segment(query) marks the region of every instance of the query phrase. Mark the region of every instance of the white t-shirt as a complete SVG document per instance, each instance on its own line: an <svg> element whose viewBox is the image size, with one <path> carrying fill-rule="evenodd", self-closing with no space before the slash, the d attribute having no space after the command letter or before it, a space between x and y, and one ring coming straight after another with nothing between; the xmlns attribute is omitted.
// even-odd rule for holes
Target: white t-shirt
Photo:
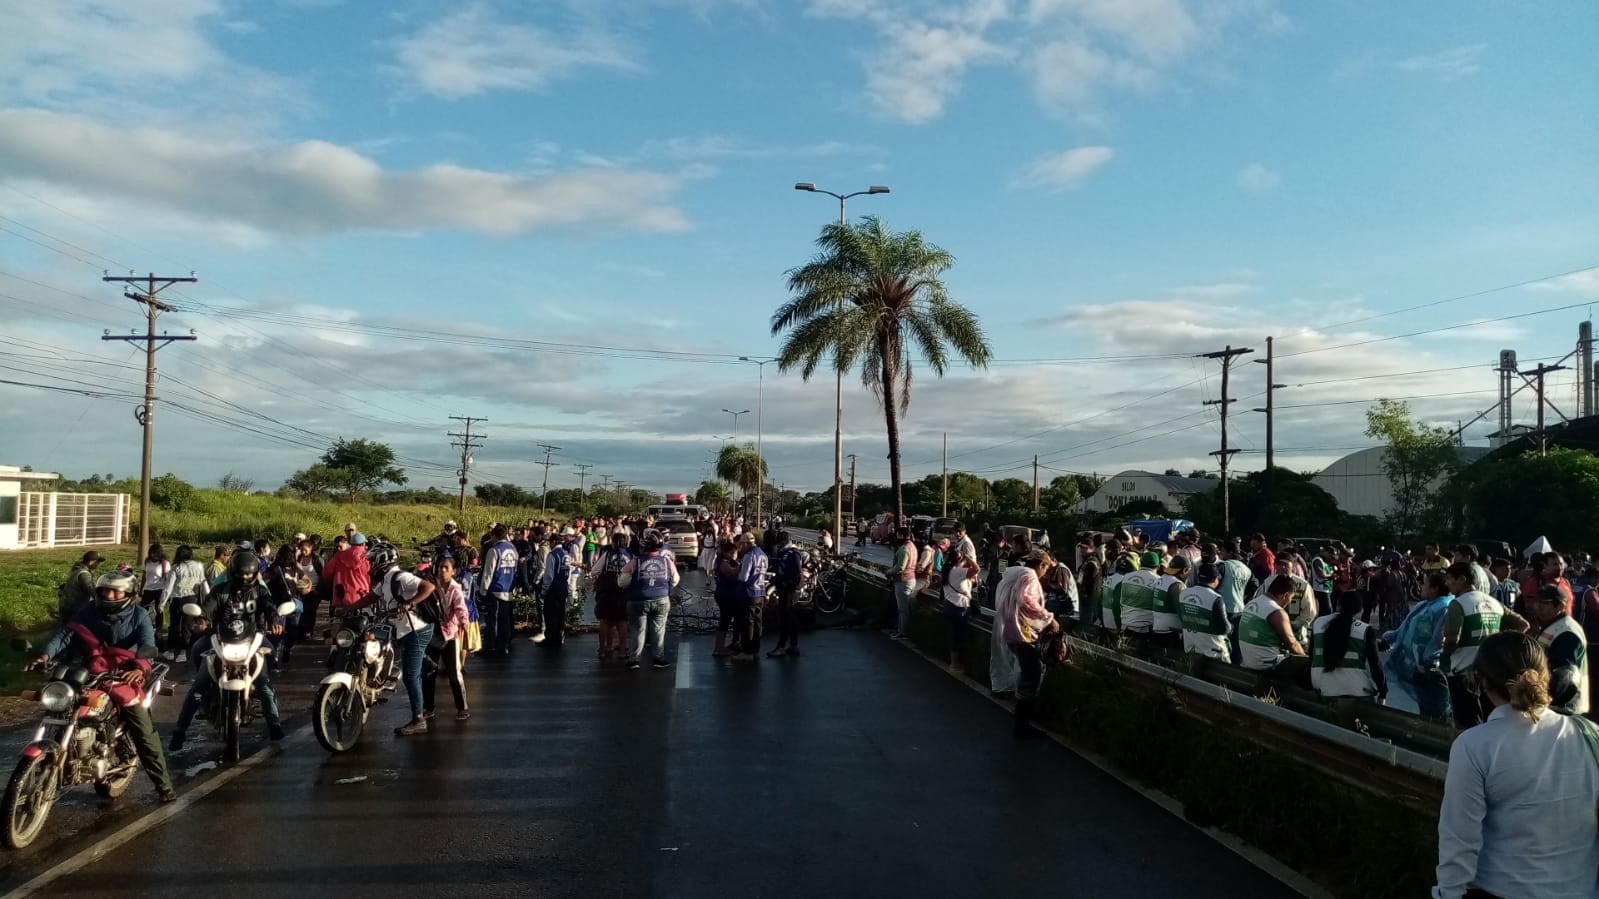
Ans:
<svg viewBox="0 0 1599 899"><path fill-rule="evenodd" d="M413 574L399 569L387 573L382 577L379 590L383 600L383 609L392 610L402 601L409 602L415 598L421 587L422 579ZM396 640L402 638L424 624L412 611L393 619ZM395 587L401 595L397 599L392 592Z"/></svg>
<svg viewBox="0 0 1599 899"><path fill-rule="evenodd" d="M969 569L953 564L945 572L945 581L942 588L942 594L945 601L959 608L968 608L971 600L973 581L969 579Z"/></svg>
<svg viewBox="0 0 1599 899"><path fill-rule="evenodd" d="M147 561L143 564L144 582L142 588L143 592L158 591L163 591L166 585L166 581L170 571L170 564L164 561L157 563Z"/></svg>

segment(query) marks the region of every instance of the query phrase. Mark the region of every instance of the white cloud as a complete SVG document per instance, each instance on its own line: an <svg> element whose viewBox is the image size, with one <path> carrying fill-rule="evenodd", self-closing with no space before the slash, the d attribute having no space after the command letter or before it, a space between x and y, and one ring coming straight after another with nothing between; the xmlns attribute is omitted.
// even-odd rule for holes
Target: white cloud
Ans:
<svg viewBox="0 0 1599 899"><path fill-rule="evenodd" d="M1437 53L1411 56L1395 63L1400 70L1416 74L1432 76L1446 82L1465 78L1479 71L1482 56L1489 46L1485 42L1454 47Z"/></svg>
<svg viewBox="0 0 1599 899"><path fill-rule="evenodd" d="M688 223L671 203L685 176L631 169L577 170L535 177L442 164L411 171L393 171L347 147L318 140L286 144L198 142L168 131L113 128L89 118L35 110L0 109L0 131L8 137L0 146L0 172L12 179L60 184L125 200L134 199L181 211L207 221L237 224L271 234L323 234L354 230L396 232L455 228L500 236L554 228L599 227L658 232L683 230Z"/></svg>
<svg viewBox="0 0 1599 899"><path fill-rule="evenodd" d="M1587 294L1591 296L1599 296L1599 267L1596 267L1563 275L1530 285L1536 290L1566 293Z"/></svg>
<svg viewBox="0 0 1599 899"><path fill-rule="evenodd" d="M586 69L637 72L643 68L617 35L593 29L558 35L534 25L503 20L483 3L469 5L422 27L416 34L395 42L396 60L399 69L417 90L453 100L496 90L539 91L555 79Z"/></svg>
<svg viewBox="0 0 1599 899"><path fill-rule="evenodd" d="M1055 192L1074 188L1090 175L1109 162L1114 157L1114 150L1107 146L1084 146L1041 157L1032 163L1010 183L1013 189L1040 188Z"/></svg>
<svg viewBox="0 0 1599 899"><path fill-rule="evenodd" d="M1237 184L1246 190L1258 193L1270 191L1278 186L1281 181L1281 174L1259 162L1251 162L1237 173Z"/></svg>

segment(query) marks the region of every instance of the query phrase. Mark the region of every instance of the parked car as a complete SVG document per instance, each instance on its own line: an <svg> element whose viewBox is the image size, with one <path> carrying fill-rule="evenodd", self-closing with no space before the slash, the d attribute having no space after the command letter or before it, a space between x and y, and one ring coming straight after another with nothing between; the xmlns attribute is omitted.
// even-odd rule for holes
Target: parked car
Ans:
<svg viewBox="0 0 1599 899"><path fill-rule="evenodd" d="M917 515L909 517L909 525L912 535L919 540L925 542L930 538L932 525L936 520L931 516Z"/></svg>
<svg viewBox="0 0 1599 899"><path fill-rule="evenodd" d="M895 531L895 517L893 513L885 512L875 517L872 521L868 533L868 537L871 542L881 544L889 543L893 539Z"/></svg>
<svg viewBox="0 0 1599 899"><path fill-rule="evenodd" d="M1051 548L1048 532L1040 529L1017 525L1005 525L999 529L1008 544L1019 537L1026 536L1032 546L1047 550Z"/></svg>
<svg viewBox="0 0 1599 899"><path fill-rule="evenodd" d="M930 539L935 543L945 539L954 540L955 530L961 523L958 519L950 518L935 518L930 529Z"/></svg>
<svg viewBox="0 0 1599 899"><path fill-rule="evenodd" d="M655 526L662 534L668 547L676 557L679 568L696 568L699 553L698 536L693 522L685 518L674 517L658 520Z"/></svg>

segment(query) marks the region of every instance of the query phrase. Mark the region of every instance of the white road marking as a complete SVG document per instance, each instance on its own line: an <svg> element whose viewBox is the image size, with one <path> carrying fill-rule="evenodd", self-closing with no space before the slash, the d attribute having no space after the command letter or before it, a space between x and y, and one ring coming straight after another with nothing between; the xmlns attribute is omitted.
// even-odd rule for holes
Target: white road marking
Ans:
<svg viewBox="0 0 1599 899"><path fill-rule="evenodd" d="M687 689L692 687L693 681L691 666L691 648L694 644L681 638L678 643L676 663L675 684L676 689Z"/></svg>
<svg viewBox="0 0 1599 899"><path fill-rule="evenodd" d="M302 738L310 731L308 724L296 730L290 739L275 745L270 744L192 789L181 794L176 802L166 805L128 824L33 878L8 894L9 899L18 899L41 894L44 889L59 879L72 875L139 836L164 824L207 796L266 760L280 755L289 744L310 743ZM147 779L141 772L138 777Z"/></svg>

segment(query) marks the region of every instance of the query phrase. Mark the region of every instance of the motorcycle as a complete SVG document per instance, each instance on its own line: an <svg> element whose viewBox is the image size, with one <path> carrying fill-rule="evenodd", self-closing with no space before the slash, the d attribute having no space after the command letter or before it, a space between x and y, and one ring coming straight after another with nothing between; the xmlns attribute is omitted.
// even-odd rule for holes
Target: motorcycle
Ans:
<svg viewBox="0 0 1599 899"><path fill-rule="evenodd" d="M117 672L94 674L84 665L62 663L51 667L47 683L39 690L22 694L39 702L47 715L24 750L0 801L0 812L5 816L0 838L9 849L25 848L36 838L63 789L91 782L98 796L112 800L125 792L139 768L138 754L110 692L118 682ZM169 669L165 664L154 664L147 675L139 701L148 709Z"/></svg>
<svg viewBox="0 0 1599 899"><path fill-rule="evenodd" d="M336 633L328 662L330 672L320 683L313 707L313 728L318 742L328 751L336 753L353 749L359 740L373 705L381 701L381 693L394 690L398 682L397 663L393 646L394 630L388 616L368 611L347 619Z"/></svg>
<svg viewBox="0 0 1599 899"><path fill-rule="evenodd" d="M848 583L845 570L849 564L859 557L857 553L844 554L812 559L812 565L807 572L805 591L806 599L819 614L835 614L845 608Z"/></svg>
<svg viewBox="0 0 1599 899"><path fill-rule="evenodd" d="M210 638L210 649L202 656L215 688L204 696L202 710L207 720L221 731L225 761L236 762L241 757L241 733L256 715L252 689L273 651L264 634L254 624L255 603L252 599L241 603L229 601L219 608L215 629ZM182 606L183 614L198 618L203 617L204 610L194 602ZM294 602L284 602L275 608L280 618L296 611Z"/></svg>

